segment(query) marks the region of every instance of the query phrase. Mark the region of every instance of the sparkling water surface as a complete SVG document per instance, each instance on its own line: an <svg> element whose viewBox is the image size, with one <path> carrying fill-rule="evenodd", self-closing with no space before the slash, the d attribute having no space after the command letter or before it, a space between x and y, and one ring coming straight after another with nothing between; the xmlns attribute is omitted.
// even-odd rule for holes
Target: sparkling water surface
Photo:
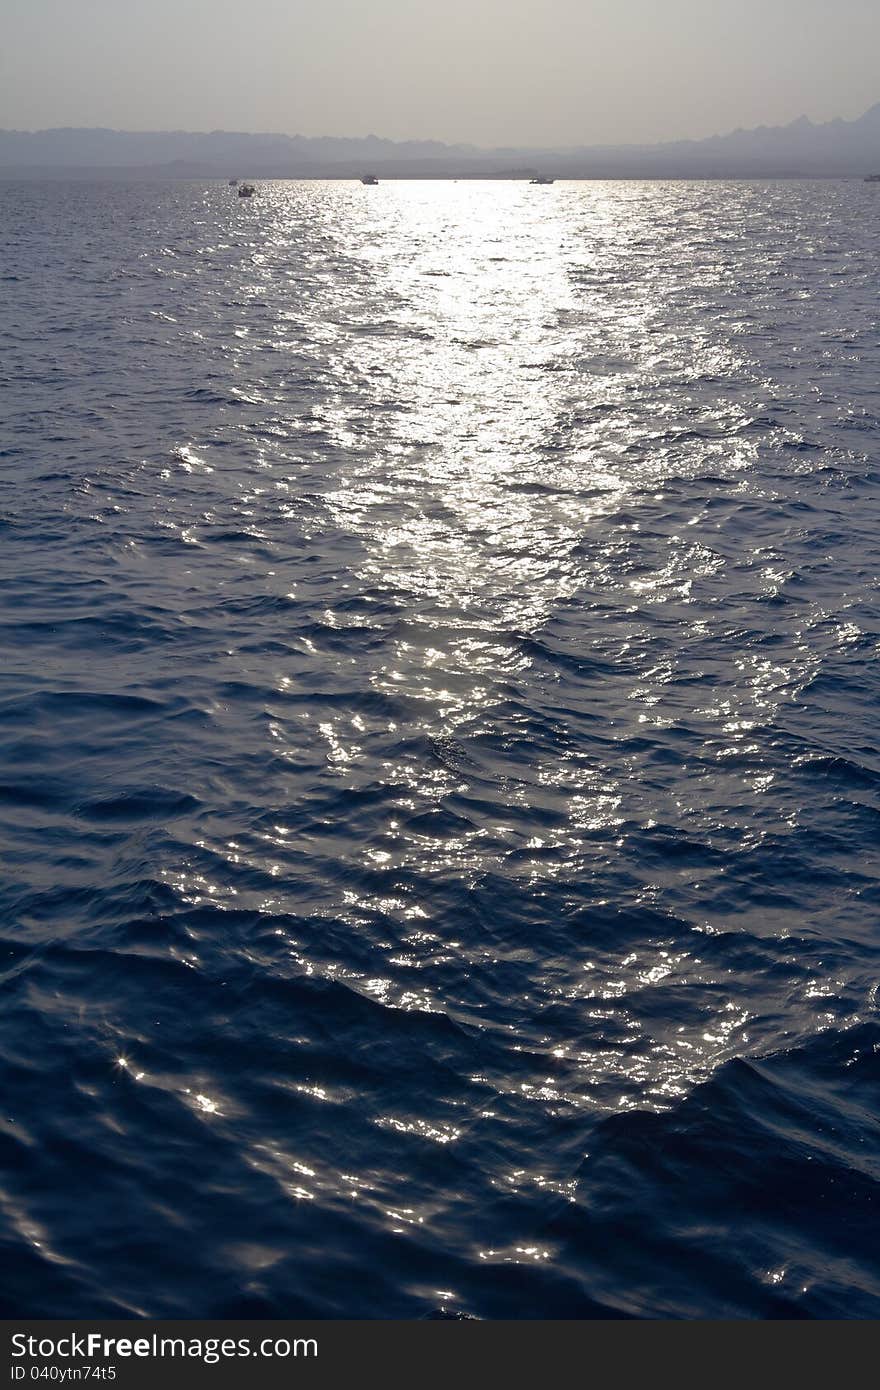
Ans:
<svg viewBox="0 0 880 1390"><path fill-rule="evenodd" d="M863 183L272 183L246 201L224 184L6 184L0 206L0 848L0 1221L3 1312L47 1316L877 1317L880 1313L878 572L880 568L880 194Z"/></svg>

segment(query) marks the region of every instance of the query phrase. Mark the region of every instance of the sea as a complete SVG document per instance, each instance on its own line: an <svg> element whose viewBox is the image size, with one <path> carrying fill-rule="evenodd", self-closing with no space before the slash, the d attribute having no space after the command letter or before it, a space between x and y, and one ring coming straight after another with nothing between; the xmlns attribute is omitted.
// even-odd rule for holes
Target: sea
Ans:
<svg viewBox="0 0 880 1390"><path fill-rule="evenodd" d="M46 181L3 183L0 229L0 1310L6 1317L476 1319L847 1319L880 1317L880 685L880 191L858 180L810 182L265 182L249 200L225 182Z"/></svg>

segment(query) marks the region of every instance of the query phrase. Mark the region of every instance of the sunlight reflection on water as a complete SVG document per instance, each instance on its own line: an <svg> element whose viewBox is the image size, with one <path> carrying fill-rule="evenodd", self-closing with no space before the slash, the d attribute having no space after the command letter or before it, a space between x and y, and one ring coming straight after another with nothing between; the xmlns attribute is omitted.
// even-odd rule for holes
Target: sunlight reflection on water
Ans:
<svg viewBox="0 0 880 1390"><path fill-rule="evenodd" d="M28 1260L43 1249L29 1292L33 1309L201 1314L213 1308L408 1316L459 1299L487 1315L580 1314L593 1297L617 1311L738 1314L790 1297L838 1313L844 1278L799 1210L800 1264L770 1228L740 1248L739 1214L713 1204L718 1169L759 1171L779 1106L799 1107L802 1067L845 1147L854 1192L866 1149L846 1088L867 1070L877 1001L871 898L876 871L876 378L876 218L865 216L864 190L840 185L268 183L243 207L224 185L22 191L5 348L22 395L0 442L15 471L0 510L10 576L0 611L11 652L4 728L11 791L0 790L9 855L8 1106L34 1178L14 1170L3 1208ZM667 1256L626 1255L626 1222L641 1223L690 1275L666 1294ZM810 1111L797 1116L810 1154L787 1155L806 1191L826 1152ZM163 1280L151 1284L120 1240L162 1252ZM81 1136L83 1166L58 1158L61 1123ZM727 1255L683 1234L724 1229ZM61 222L84 249L75 279ZM730 1292L706 1292L724 1259ZM51 1196L64 1169L65 1212ZM107 1193L99 1213L83 1189Z"/></svg>

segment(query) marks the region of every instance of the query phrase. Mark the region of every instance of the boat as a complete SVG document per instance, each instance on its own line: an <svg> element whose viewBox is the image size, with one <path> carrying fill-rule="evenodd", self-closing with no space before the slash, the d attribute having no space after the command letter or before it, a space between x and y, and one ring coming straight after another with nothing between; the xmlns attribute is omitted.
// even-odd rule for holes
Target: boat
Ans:
<svg viewBox="0 0 880 1390"><path fill-rule="evenodd" d="M255 186L243 182L238 188L238 197L250 197L255 193Z"/></svg>
<svg viewBox="0 0 880 1390"><path fill-rule="evenodd" d="M554 182L554 178L546 175L537 175L530 180L531 185L552 185Z"/></svg>
<svg viewBox="0 0 880 1390"><path fill-rule="evenodd" d="M374 186L378 185L378 178L374 175L363 175L361 178L361 183L365 185Z"/></svg>
<svg viewBox="0 0 880 1390"><path fill-rule="evenodd" d="M873 183L875 182L880 183L880 174L872 174L874 175L867 176L864 181L866 182Z"/></svg>
<svg viewBox="0 0 880 1390"><path fill-rule="evenodd" d="M228 181L229 186L234 187L238 186L240 180L233 178Z"/></svg>

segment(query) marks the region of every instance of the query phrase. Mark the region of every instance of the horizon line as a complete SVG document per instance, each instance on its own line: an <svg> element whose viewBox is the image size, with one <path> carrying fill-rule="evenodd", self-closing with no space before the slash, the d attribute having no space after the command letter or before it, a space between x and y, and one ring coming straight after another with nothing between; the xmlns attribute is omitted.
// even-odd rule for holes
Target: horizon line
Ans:
<svg viewBox="0 0 880 1390"><path fill-rule="evenodd" d="M851 120L838 116L826 121L815 122L804 113L787 122L773 125L738 126L728 130L716 130L706 135L671 137L651 142L627 141L620 143L571 143L552 145L505 144L481 145L468 140L448 140L433 136L391 137L377 134L373 131L359 135L306 135L299 131L292 133L276 130L247 130L215 126L210 129L167 128L94 125L55 125L28 129L15 126L0 126L0 134L34 136L64 133L105 133L117 135L174 136L240 136L285 140L346 142L371 140L390 145L436 145L453 150L467 149L488 154L511 152L550 152L559 153L595 149L615 150L657 148L669 145L697 144L716 139L725 139L741 133L751 134L771 130L783 131L804 125L816 130L836 125L854 125L880 107L879 99Z"/></svg>

